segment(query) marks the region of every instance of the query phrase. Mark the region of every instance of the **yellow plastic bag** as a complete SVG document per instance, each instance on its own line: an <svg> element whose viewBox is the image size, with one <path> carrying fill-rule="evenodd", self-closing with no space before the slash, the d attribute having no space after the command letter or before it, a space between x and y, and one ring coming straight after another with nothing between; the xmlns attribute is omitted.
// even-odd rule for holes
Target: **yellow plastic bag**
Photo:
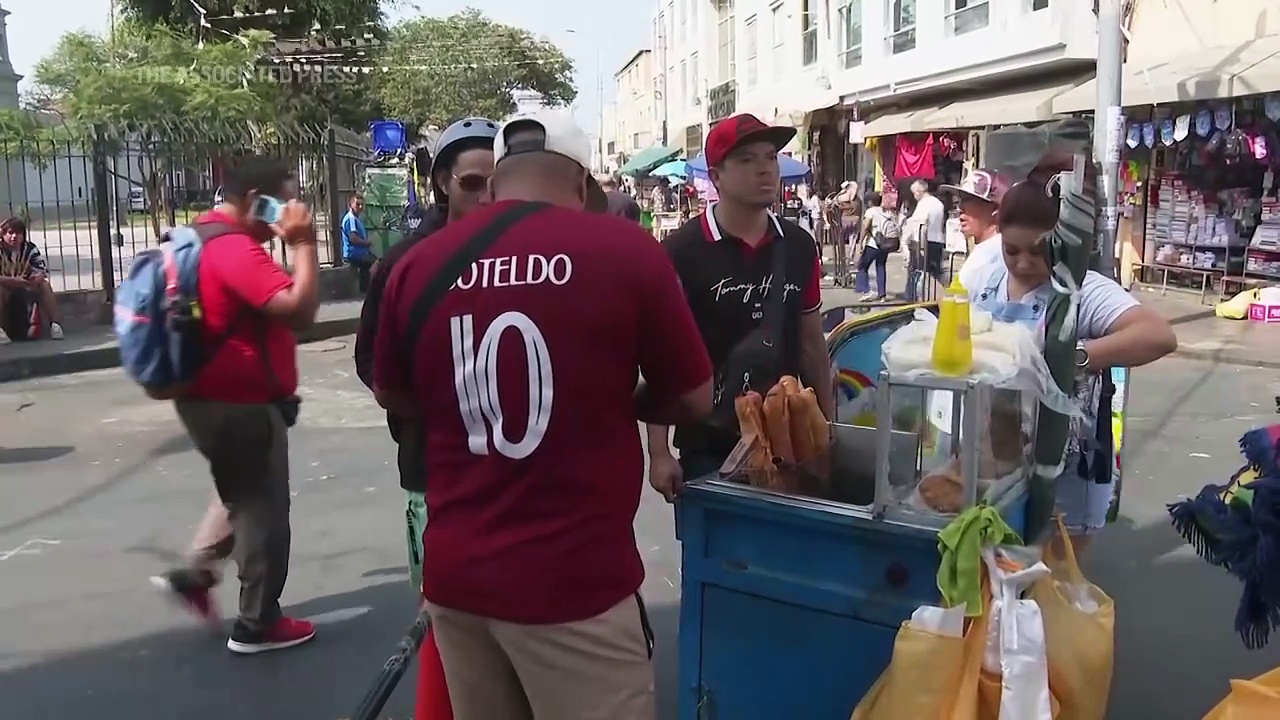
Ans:
<svg viewBox="0 0 1280 720"><path fill-rule="evenodd" d="M1058 526L1064 557L1056 558L1048 551L1043 558L1052 574L1034 583L1029 596L1040 605L1044 624L1050 689L1060 706L1059 720L1104 720L1112 677L1114 657L1114 603L1102 590L1088 581L1080 569L1065 528L1059 517Z"/></svg>
<svg viewBox="0 0 1280 720"><path fill-rule="evenodd" d="M1231 680L1231 690L1227 697L1205 716L1203 720L1251 720L1280 717L1280 667L1251 680Z"/></svg>
<svg viewBox="0 0 1280 720"><path fill-rule="evenodd" d="M1258 302L1260 298L1260 289L1250 289L1239 293L1230 299L1217 304L1215 308L1215 315L1220 318L1241 320L1248 316L1249 304Z"/></svg>
<svg viewBox="0 0 1280 720"><path fill-rule="evenodd" d="M987 618L985 614L972 620L963 638L949 637L914 629L908 621L903 623L896 637L892 658L888 667L852 713L850 720L997 720L978 716L978 687L985 647Z"/></svg>

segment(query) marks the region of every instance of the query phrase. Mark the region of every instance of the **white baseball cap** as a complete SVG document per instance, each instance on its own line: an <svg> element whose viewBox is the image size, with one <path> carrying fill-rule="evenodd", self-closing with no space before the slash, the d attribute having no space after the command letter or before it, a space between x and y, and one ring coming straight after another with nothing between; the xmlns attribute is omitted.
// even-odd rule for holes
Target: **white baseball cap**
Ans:
<svg viewBox="0 0 1280 720"><path fill-rule="evenodd" d="M503 122L494 141L495 166L508 156L531 152L545 152L560 155L573 161L586 171L588 196L585 209L589 212L604 212L607 208L607 197L597 181L589 172L592 155L592 143L586 132L581 129L568 112L546 108L515 115ZM509 131L527 126L536 126L543 131L543 137L522 139L513 145L508 142Z"/></svg>

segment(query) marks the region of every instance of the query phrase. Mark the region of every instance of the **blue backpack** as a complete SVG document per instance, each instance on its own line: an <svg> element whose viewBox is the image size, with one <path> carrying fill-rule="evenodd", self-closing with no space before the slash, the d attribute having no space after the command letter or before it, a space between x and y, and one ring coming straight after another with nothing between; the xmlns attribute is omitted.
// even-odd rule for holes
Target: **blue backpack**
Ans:
<svg viewBox="0 0 1280 720"><path fill-rule="evenodd" d="M181 396L196 374L219 349L222 343L207 343L201 338L202 312L199 300L198 269L203 245L221 236L235 232L234 228L218 222L173 228L161 240L160 247L136 254L128 275L116 289L114 299L114 330L118 339L123 369L154 399L171 399Z"/></svg>

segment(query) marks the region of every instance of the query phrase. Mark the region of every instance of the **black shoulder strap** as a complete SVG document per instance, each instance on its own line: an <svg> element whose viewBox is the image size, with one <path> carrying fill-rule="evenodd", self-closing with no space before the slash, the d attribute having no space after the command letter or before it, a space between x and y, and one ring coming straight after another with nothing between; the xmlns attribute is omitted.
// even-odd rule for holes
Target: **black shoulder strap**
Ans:
<svg viewBox="0 0 1280 720"><path fill-rule="evenodd" d="M490 224L480 229L454 254L445 261L438 272L416 297L411 307L406 328L406 343L404 347L408 349L416 348L419 335L435 306L466 269L514 225L527 217L548 207L546 203L527 202L512 206L496 216Z"/></svg>
<svg viewBox="0 0 1280 720"><path fill-rule="evenodd" d="M781 337L785 318L784 299L786 292L787 275L786 271L788 248L786 233L781 231L774 241L772 271L769 294L761 326L764 332L764 336L776 344ZM776 222L771 216L770 221L771 225ZM781 229L779 224L775 229Z"/></svg>

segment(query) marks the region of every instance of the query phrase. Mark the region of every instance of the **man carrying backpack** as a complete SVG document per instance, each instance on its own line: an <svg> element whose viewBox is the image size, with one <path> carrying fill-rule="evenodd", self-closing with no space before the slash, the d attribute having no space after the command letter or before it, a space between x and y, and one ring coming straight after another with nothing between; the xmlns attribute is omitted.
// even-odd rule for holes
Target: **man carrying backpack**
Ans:
<svg viewBox="0 0 1280 720"><path fill-rule="evenodd" d="M173 387L147 387L153 397L173 398L177 413L197 449L209 462L218 498L225 509L232 536L218 536L220 505L215 500L200 529L211 532L186 567L175 569L152 580L207 621L217 618L209 592L218 581L217 564L231 554L238 566L241 585L239 615L226 645L237 654L252 654L299 645L315 637L312 624L282 616L279 601L288 573L291 534L287 429L296 422L299 406L296 331L312 325L319 305L316 236L310 209L295 199L298 184L288 168L271 157L247 157L225 174L223 203L197 218L192 228L200 235L197 266L179 264L179 286L198 288L197 312L190 312L201 354L199 367L187 378L177 371ZM126 367L130 368L127 309L140 306L129 302L138 271L136 267L117 295L117 325ZM279 236L292 252L292 277L277 265L262 245ZM172 253L193 246L175 233ZM142 373L129 370L145 385Z"/></svg>
<svg viewBox="0 0 1280 720"><path fill-rule="evenodd" d="M901 230L895 214L883 208L882 196L875 192L869 192L866 197L868 208L865 213L862 236L866 239L858 261L855 282L855 290L864 294L859 298L860 302L883 301L887 298L887 274L886 265L889 255L899 249L901 238ZM870 291L868 271L874 264L876 279L876 291Z"/></svg>

